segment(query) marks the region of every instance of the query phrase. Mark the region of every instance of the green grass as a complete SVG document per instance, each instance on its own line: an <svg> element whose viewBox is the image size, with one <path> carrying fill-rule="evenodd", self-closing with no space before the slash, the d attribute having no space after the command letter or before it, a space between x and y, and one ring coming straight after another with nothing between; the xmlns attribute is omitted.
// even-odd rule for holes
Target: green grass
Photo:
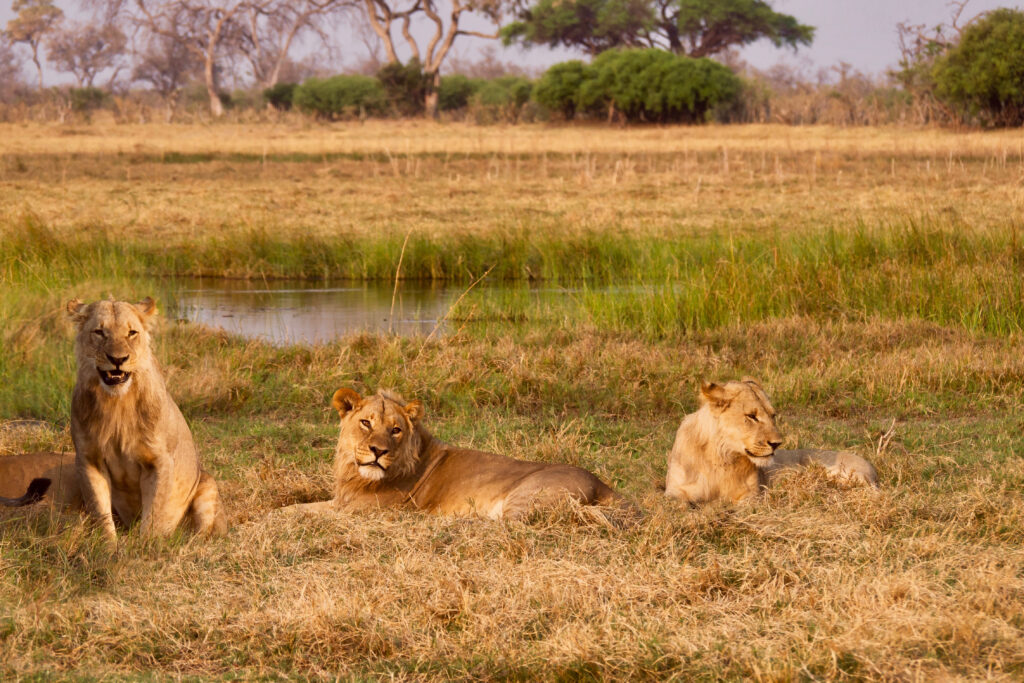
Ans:
<svg viewBox="0 0 1024 683"><path fill-rule="evenodd" d="M402 261L402 278L469 283L490 270L489 279L496 282L534 282L577 289L565 314L603 327L656 338L743 321L797 315L867 319L873 316L919 319L1003 336L1024 330L1024 244L1020 244L1016 222L979 229L952 219L923 216L889 224L761 236L720 234L659 239L592 233L547 236L531 230L454 235L441 242L423 234L409 238ZM344 237L273 236L260 230L175 247L94 236L61 236L28 218L23 224L3 231L5 250L0 262L6 281L28 289L73 281L80 272L104 272L104 278L153 278L163 276L220 276L270 278L393 280L404 240L396 234L354 242ZM489 299L486 287L464 303L464 310L479 309L479 316L529 317L529 297Z"/></svg>

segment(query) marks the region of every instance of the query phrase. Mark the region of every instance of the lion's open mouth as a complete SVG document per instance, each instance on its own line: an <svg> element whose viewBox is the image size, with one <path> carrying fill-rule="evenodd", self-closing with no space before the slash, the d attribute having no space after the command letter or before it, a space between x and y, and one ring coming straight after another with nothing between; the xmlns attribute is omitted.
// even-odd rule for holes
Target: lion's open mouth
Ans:
<svg viewBox="0 0 1024 683"><path fill-rule="evenodd" d="M108 370L99 369L98 371L101 381L108 386L114 386L122 384L130 379L131 373L127 371L118 369Z"/></svg>

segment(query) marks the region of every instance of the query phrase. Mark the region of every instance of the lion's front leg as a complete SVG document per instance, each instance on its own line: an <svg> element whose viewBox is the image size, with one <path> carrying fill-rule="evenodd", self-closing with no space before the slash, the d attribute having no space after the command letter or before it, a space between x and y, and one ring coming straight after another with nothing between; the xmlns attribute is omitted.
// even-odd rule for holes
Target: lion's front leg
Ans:
<svg viewBox="0 0 1024 683"><path fill-rule="evenodd" d="M185 507L176 500L174 494L174 473L172 467L156 465L144 470L140 480L142 503L140 534L149 537L158 537L170 535L177 527L185 514Z"/></svg>
<svg viewBox="0 0 1024 683"><path fill-rule="evenodd" d="M679 500L684 504L698 505L711 499L712 493L710 483L705 475L695 468L687 467L670 459L666 479L665 496Z"/></svg>
<svg viewBox="0 0 1024 683"><path fill-rule="evenodd" d="M106 537L112 542L116 542L116 531L112 512L111 489L109 476L92 463L81 459L78 464L82 494L87 511L99 521Z"/></svg>
<svg viewBox="0 0 1024 683"><path fill-rule="evenodd" d="M227 518L219 494L216 482L207 472L203 471L195 494L189 506L189 514L193 529L197 533L204 535L224 535L227 530Z"/></svg>

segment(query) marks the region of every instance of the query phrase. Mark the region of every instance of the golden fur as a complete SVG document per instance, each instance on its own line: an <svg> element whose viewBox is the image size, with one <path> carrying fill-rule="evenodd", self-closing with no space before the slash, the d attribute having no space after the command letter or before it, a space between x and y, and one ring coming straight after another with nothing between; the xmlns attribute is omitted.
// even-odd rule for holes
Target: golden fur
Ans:
<svg viewBox="0 0 1024 683"><path fill-rule="evenodd" d="M782 440L775 424L775 411L763 389L754 379L724 383L705 383L701 389L701 405L698 411L685 417L677 431L675 441L668 459L665 495L696 504L722 499L737 502L756 495L780 469L819 463L832 476L858 483L877 485L877 477L873 465L852 452L804 450L787 451L777 450Z"/></svg>
<svg viewBox="0 0 1024 683"><path fill-rule="evenodd" d="M101 301L87 305L76 299L67 303L67 311L76 328L75 352L78 368L71 409L71 433L76 453L76 466L85 507L102 525L110 540L115 539L114 513L127 526L139 519L143 535L160 536L172 533L185 518L198 533L224 533L227 524L214 479L201 469L188 425L165 387L163 377L150 348L150 328L157 310L154 301L148 298L137 305L119 301Z"/></svg>
<svg viewBox="0 0 1024 683"><path fill-rule="evenodd" d="M536 506L550 506L568 498L590 505L630 505L621 496L590 472L574 466L522 461L491 453L449 446L434 438L423 425L424 407L419 401L405 402L398 396L385 392L363 398L352 389L339 389L331 400L341 419L334 466L335 486L334 500L292 507L313 511L329 509L361 509L377 507L408 506L439 514L476 515L492 518L521 518Z"/></svg>
<svg viewBox="0 0 1024 683"><path fill-rule="evenodd" d="M74 454L46 453L32 453L0 457L0 497L15 499L23 497L33 480L44 479L50 483L43 499L61 508L82 508L82 501L74 459ZM15 505L22 504L13 502L5 504Z"/></svg>

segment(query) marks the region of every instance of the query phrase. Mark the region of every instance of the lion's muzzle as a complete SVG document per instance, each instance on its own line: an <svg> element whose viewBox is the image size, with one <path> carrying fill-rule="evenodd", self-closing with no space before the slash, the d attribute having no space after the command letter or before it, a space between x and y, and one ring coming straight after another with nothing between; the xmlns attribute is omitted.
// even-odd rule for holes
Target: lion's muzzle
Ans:
<svg viewBox="0 0 1024 683"><path fill-rule="evenodd" d="M131 376L130 372L117 368L109 370L98 369L98 373L101 380L106 386L116 386L127 382Z"/></svg>
<svg viewBox="0 0 1024 683"><path fill-rule="evenodd" d="M108 386L116 386L127 382L131 376L131 372L120 368L130 358L127 355L118 357L106 353L106 358L114 367L108 370L97 368L101 381Z"/></svg>

